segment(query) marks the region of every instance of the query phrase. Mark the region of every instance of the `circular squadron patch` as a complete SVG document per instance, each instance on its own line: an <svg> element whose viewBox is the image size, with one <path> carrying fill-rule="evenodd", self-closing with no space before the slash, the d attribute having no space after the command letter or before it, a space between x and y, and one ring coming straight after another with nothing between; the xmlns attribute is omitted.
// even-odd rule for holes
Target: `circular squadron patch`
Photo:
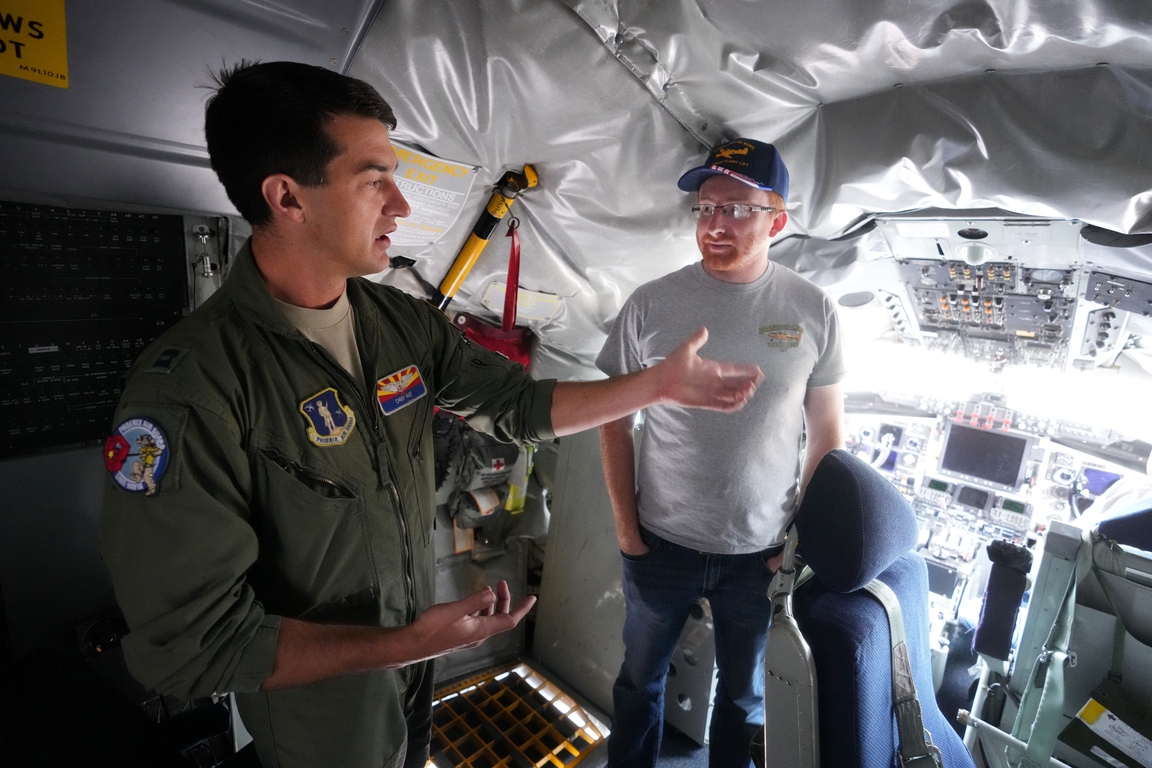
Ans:
<svg viewBox="0 0 1152 768"><path fill-rule="evenodd" d="M104 459L107 468L117 485L131 492L142 492L148 496L156 494L159 482L167 468L169 452L165 436L157 425L147 419L137 418L123 422L107 439L104 448Z"/></svg>

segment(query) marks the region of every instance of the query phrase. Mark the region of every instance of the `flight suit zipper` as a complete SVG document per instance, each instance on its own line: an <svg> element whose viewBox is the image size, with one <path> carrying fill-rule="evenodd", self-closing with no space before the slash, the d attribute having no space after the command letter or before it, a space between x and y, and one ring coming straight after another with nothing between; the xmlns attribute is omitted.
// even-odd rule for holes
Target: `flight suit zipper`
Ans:
<svg viewBox="0 0 1152 768"><path fill-rule="evenodd" d="M352 499L356 496L348 489L327 477L285 457L275 451L267 450L263 453L274 463L289 474L306 481L307 485L322 495L333 498L343 498Z"/></svg>
<svg viewBox="0 0 1152 768"><path fill-rule="evenodd" d="M365 402L360 387L353 385L352 390L354 396L364 411L369 414L378 470L382 475L381 480L385 481L393 501L402 540L402 561L405 586L405 601L406 623L411 624L415 619L415 594L412 547L406 513L391 471L390 462L386 462L387 447L383 445L384 441L377 409L371 407ZM309 341L313 353L325 368L332 374L343 378L348 382L355 384L350 374L342 368L330 362L319 344ZM375 368L373 363L370 373L375 382Z"/></svg>

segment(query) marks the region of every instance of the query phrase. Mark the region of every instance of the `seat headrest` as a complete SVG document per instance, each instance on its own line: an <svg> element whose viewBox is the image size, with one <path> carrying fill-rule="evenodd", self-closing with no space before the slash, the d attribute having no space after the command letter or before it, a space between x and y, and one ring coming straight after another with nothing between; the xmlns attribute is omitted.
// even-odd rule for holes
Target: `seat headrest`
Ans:
<svg viewBox="0 0 1152 768"><path fill-rule="evenodd" d="M1099 524L1098 529L1102 535L1119 543L1147 551L1152 551L1152 497L1121 505L1110 512L1110 517Z"/></svg>
<svg viewBox="0 0 1152 768"><path fill-rule="evenodd" d="M878 471L846 451L837 449L825 455L812 476L797 514L798 552L823 584L832 591L846 593L860 589L889 567L893 562L916 545L918 537L918 522L908 502Z"/></svg>

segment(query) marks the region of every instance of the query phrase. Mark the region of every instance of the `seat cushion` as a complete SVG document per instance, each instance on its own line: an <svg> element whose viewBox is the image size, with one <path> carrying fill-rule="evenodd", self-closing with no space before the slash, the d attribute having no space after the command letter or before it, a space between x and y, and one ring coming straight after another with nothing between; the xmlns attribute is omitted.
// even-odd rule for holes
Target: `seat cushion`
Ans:
<svg viewBox="0 0 1152 768"><path fill-rule="evenodd" d="M846 451L837 449L824 456L814 473L796 517L799 556L810 566L824 586L835 592L847 593L860 589L916 545L918 534L918 522L908 502L878 471Z"/></svg>
<svg viewBox="0 0 1152 768"><path fill-rule="evenodd" d="M890 768L896 764L898 735L891 694L891 643L887 616L881 604L865 591L848 594L837 593L815 579L797 589L794 598L794 612L801 631L811 647L817 674L821 768ZM907 551L877 577L895 591L903 614L913 676L921 706L923 722L942 753L946 768L971 768L974 764L965 747L938 707L934 697L928 634L927 571L923 559Z"/></svg>

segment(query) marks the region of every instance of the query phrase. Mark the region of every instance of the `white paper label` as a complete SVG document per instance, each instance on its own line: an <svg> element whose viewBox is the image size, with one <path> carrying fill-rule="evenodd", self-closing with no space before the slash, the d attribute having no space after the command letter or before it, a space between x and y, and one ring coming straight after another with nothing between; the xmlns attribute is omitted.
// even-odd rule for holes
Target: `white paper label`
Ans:
<svg viewBox="0 0 1152 768"><path fill-rule="evenodd" d="M458 554L462 552L469 551L474 549L474 530L470 528L459 528L453 519L453 529L454 553Z"/></svg>
<svg viewBox="0 0 1152 768"><path fill-rule="evenodd" d="M474 501L481 516L487 516L493 513L500 503L499 494L492 488L479 488L469 492Z"/></svg>
<svg viewBox="0 0 1152 768"><path fill-rule="evenodd" d="M429 245L437 241L456 222L465 203L476 175L471 165L444 160L431 156L396 142L392 142L399 161L393 178L412 209L408 218L397 219L397 229L390 237L393 245Z"/></svg>
<svg viewBox="0 0 1152 768"><path fill-rule="evenodd" d="M559 311L563 302L563 298L556 295L530 291L521 288L517 294L517 315L519 319L544 321L552 319ZM484 305L498 314L502 314L504 305L506 290L506 281L492 281L488 286L481 301Z"/></svg>
<svg viewBox="0 0 1152 768"><path fill-rule="evenodd" d="M1115 768L1129 768L1125 764L1110 755L1098 746L1093 746L1090 750L1091 754L1101 760Z"/></svg>
<svg viewBox="0 0 1152 768"><path fill-rule="evenodd" d="M1127 724L1094 699L1090 699L1076 716L1105 741L1136 761L1144 768L1152 768L1152 742Z"/></svg>
<svg viewBox="0 0 1152 768"><path fill-rule="evenodd" d="M1025 245L1041 245L1049 243L1051 238L1051 225L1043 224L1021 224L1005 223L1003 227L1003 236L1005 241Z"/></svg>

